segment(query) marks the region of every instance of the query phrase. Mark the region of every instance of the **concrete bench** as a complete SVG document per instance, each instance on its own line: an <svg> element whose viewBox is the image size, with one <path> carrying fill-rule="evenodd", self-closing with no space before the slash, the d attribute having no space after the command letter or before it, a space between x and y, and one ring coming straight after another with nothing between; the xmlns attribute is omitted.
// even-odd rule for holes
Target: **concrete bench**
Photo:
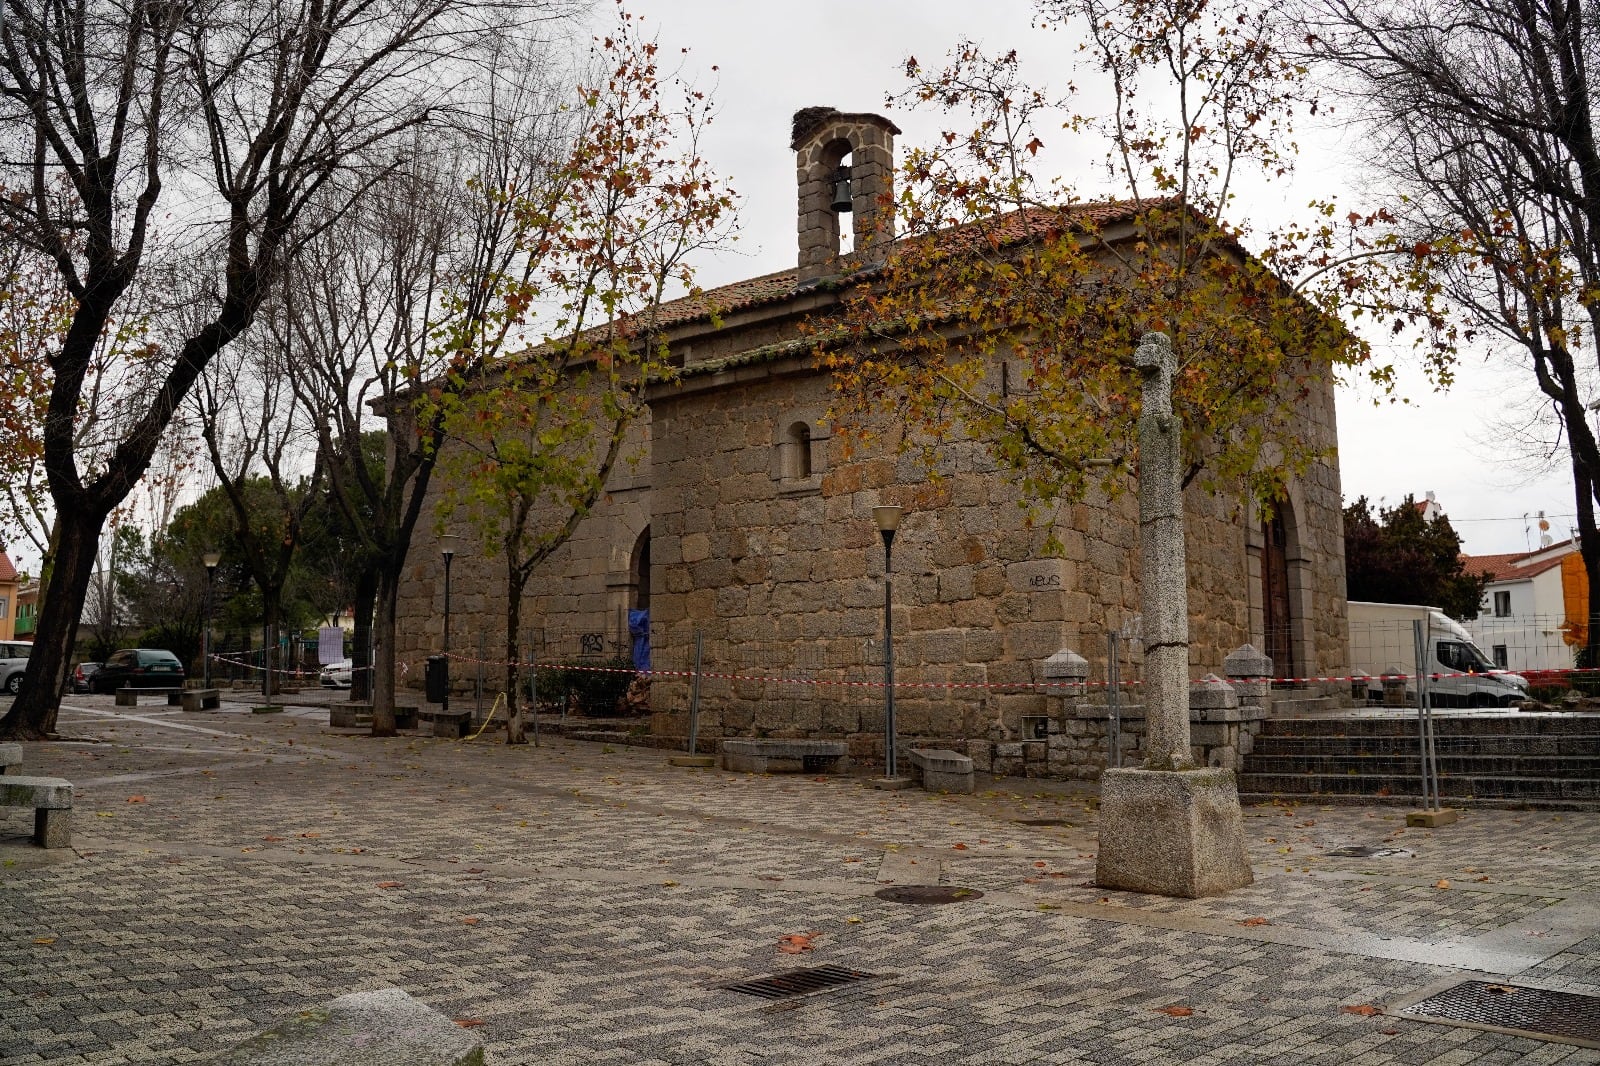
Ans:
<svg viewBox="0 0 1600 1066"><path fill-rule="evenodd" d="M469 731L472 714L471 710L449 711L436 710L431 713L432 725L432 734L436 737L442 737L452 739L463 739ZM399 715L397 710L397 729Z"/></svg>
<svg viewBox="0 0 1600 1066"><path fill-rule="evenodd" d="M329 703L329 727L334 728L357 728L370 726L372 722L372 703L363 701L337 701Z"/></svg>
<svg viewBox="0 0 1600 1066"><path fill-rule="evenodd" d="M0 776L0 806L13 807L32 807L35 811L34 843L45 848L64 848L70 846L73 785L65 779L14 775Z"/></svg>
<svg viewBox="0 0 1600 1066"><path fill-rule="evenodd" d="M912 749L909 753L914 778L919 779L924 790L968 794L975 792L975 776L973 759L950 749Z"/></svg>
<svg viewBox="0 0 1600 1066"><path fill-rule="evenodd" d="M219 1055L203 1060L213 1066L484 1066L482 1039L440 1012L397 988L341 995L323 1007L305 1011Z"/></svg>
<svg viewBox="0 0 1600 1066"><path fill-rule="evenodd" d="M176 696L184 690L178 688L137 688L125 686L115 690L115 706L137 706L140 696L165 698L169 705L177 705Z"/></svg>
<svg viewBox="0 0 1600 1066"><path fill-rule="evenodd" d="M23 760L22 748L21 743L0 743L0 775L15 774L20 772L19 768Z"/></svg>
<svg viewBox="0 0 1600 1066"><path fill-rule="evenodd" d="M733 772L843 774L849 771L850 761L847 742L831 740L759 738L755 739L726 739L720 742L723 768Z"/></svg>
<svg viewBox="0 0 1600 1066"><path fill-rule="evenodd" d="M197 712L204 710L220 708L220 690L213 688L192 688L181 691L168 699L169 705L179 705L185 711Z"/></svg>

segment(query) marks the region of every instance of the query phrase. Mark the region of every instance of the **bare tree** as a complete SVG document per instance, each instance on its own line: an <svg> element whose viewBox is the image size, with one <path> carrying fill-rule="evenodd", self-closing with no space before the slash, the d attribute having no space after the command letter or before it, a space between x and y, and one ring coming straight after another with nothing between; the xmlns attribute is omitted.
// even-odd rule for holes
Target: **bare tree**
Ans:
<svg viewBox="0 0 1600 1066"><path fill-rule="evenodd" d="M462 388L472 348L440 341L448 335L472 335L495 303L495 284L519 253L515 239L518 198L547 173L561 141L556 79L542 48L504 50L493 66L499 74L473 109L458 114L453 128L431 134L341 226L325 228L305 251L315 266L297 273L286 298L281 345L295 352L287 368L304 403L316 413L322 459L331 490L377 573L371 639L357 610L355 696L362 695L369 653L374 735L394 735L396 616L399 586L411 537L420 518L443 438L443 412L418 413L413 404L419 384L430 381L445 389ZM363 434L383 425L383 414L391 420L388 461L381 474L360 460Z"/></svg>
<svg viewBox="0 0 1600 1066"><path fill-rule="evenodd" d="M273 330L254 334L229 348L213 360L192 395L212 469L229 504L241 563L261 593L264 659L263 692L269 697L275 692L272 653L282 619L284 595L308 513L324 501L320 493L324 469L311 413L298 401L284 370L293 355L273 344Z"/></svg>
<svg viewBox="0 0 1600 1066"><path fill-rule="evenodd" d="M1600 495L1600 447L1587 415L1600 399L1596 341L1600 328L1600 150L1595 133L1594 64L1600 60L1600 23L1592 0L1422 0L1371 6L1348 0L1305 0L1308 45L1345 76L1338 86L1354 100L1371 140L1367 155L1374 169L1401 197L1392 208L1412 230L1418 252L1440 259L1449 294L1498 348L1526 360L1556 443L1564 441L1573 472L1580 548L1591 590L1600 589L1600 537L1594 510ZM1600 648L1593 594L1583 640L1591 666Z"/></svg>
<svg viewBox="0 0 1600 1066"><path fill-rule="evenodd" d="M51 734L102 525L142 476L174 413L211 359L249 326L297 248L321 226L334 225L392 166L396 138L449 112L496 43L545 13L545 7L488 0L334 0L309 6L277 0L175 0L0 0L0 186L0 216L6 235L52 262L69 297L68 324L46 357L53 377L44 420L43 461L59 526L53 583L43 606L22 693L0 724L0 735L40 739ZM153 314L143 364L150 385L111 399L130 413L102 457L86 463L74 450L93 355L130 301L148 300L152 291L171 295ZM65 197L52 192L57 175L70 191ZM319 209L317 226L305 226L312 204Z"/></svg>

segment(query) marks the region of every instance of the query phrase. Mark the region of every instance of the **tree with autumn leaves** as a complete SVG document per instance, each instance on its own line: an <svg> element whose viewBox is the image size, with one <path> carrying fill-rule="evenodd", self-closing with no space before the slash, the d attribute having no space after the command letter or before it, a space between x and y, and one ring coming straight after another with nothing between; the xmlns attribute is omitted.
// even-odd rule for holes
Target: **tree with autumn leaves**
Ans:
<svg viewBox="0 0 1600 1066"><path fill-rule="evenodd" d="M646 389L672 378L661 305L673 290L695 291L690 256L720 243L729 235L735 196L698 153L698 137L712 116L710 100L690 83L661 69L657 43L640 36L636 20L623 11L615 28L597 44L591 82L577 90L569 151L524 187L486 191L510 212L513 259L486 281L491 295L481 314L455 317L437 341L456 357L450 373L427 387L415 409L419 422L442 428L439 472L453 490L442 498L439 520L471 528L486 554L502 561L505 578L505 688L508 744L526 743L521 706L523 599L534 571L570 537L600 498L610 477L641 458L632 432L646 413Z"/></svg>
<svg viewBox="0 0 1600 1066"><path fill-rule="evenodd" d="M1195 0L1039 0L1038 13L1045 28L1082 35L1080 67L1107 105L1087 113L1024 80L1016 52L994 55L963 42L938 71L907 60L908 88L890 101L942 110L952 124L939 141L906 154L893 205L895 241L857 258L860 275L838 320L818 327L822 361L834 373L834 416L857 436L870 436L888 412L909 430L901 443L935 455L953 432L980 441L1037 504L1080 497L1095 487L1118 493L1138 466L1134 438L1139 390L1132 355L1142 333L1167 332L1180 362L1172 400L1186 427L1184 481L1217 490L1238 490L1270 507L1289 478L1326 456L1300 429L1296 403L1335 372L1357 372L1387 384L1391 365L1353 326L1374 322L1387 333L1405 333L1434 371L1447 370L1457 341L1425 252L1403 242L1387 214L1341 214L1329 203L1310 204L1307 223L1259 233L1245 205L1293 169L1293 120L1319 106L1273 5ZM1095 197L1035 170L1057 136L1074 147L1099 139L1107 185Z"/></svg>

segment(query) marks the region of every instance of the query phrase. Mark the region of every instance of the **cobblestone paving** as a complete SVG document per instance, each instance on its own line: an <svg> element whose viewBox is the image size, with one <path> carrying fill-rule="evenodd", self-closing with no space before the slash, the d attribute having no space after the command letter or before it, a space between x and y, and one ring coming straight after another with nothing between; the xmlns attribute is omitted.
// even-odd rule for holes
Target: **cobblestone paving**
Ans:
<svg viewBox="0 0 1600 1066"><path fill-rule="evenodd" d="M491 1063L1361 1063L1600 1063L1600 1050L1341 1009L1395 1001L1465 970L1600 996L1600 815L1471 810L1446 830L1407 830L1397 809L1260 806L1246 813L1257 884L1217 900L1177 901L1093 888L1095 800L1060 786L1013 780L973 797L866 791L853 779L757 776L668 768L662 753L559 741L537 749L415 738L381 741L326 732L322 711L253 717L237 705L199 715L79 697L61 728L87 742L27 746L25 772L65 775L78 785L74 850L48 853L25 843L31 812L0 811L0 1064L194 1062L292 1013L351 990L398 986L460 1020L479 1020ZM716 986L777 971L829 963L869 972L874 979L798 1000L770 1004ZM978 888L982 899L931 908L890 904L871 895L886 881ZM1352 844L1404 850L1388 857L1331 857ZM811 934L811 952L781 954L781 937Z"/></svg>

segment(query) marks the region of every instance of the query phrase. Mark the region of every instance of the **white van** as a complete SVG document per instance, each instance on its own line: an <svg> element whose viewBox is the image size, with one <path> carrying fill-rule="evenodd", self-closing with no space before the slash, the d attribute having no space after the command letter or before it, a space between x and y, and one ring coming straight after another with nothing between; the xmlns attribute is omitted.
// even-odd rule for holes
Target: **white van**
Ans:
<svg viewBox="0 0 1600 1066"><path fill-rule="evenodd" d="M1370 699L1382 699L1382 674L1416 674L1413 621L1424 621L1428 655L1422 671L1429 674L1433 706L1496 707L1512 706L1528 699L1528 683L1522 676L1498 669L1462 626L1436 608L1426 606L1349 601L1347 614L1351 675L1368 674L1367 690ZM1415 703L1416 685L1414 678L1407 680L1408 701Z"/></svg>

